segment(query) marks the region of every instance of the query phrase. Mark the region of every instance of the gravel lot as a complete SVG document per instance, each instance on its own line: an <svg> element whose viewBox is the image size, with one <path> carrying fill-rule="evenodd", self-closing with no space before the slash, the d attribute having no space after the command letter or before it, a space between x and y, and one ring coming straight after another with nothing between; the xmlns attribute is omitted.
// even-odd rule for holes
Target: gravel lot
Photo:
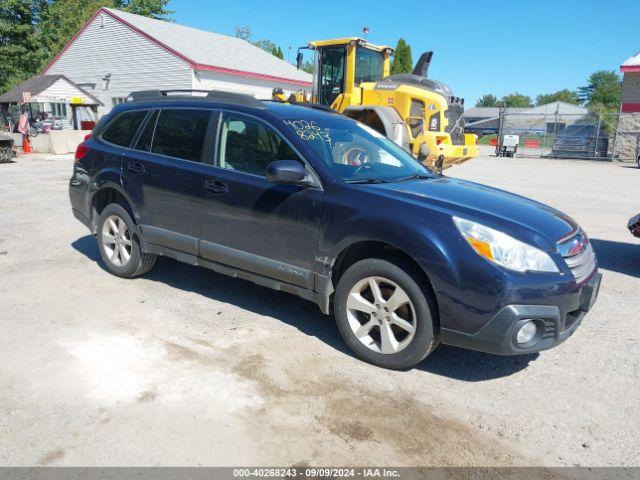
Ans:
<svg viewBox="0 0 640 480"><path fill-rule="evenodd" d="M146 278L123 280L104 272L94 240L72 216L66 193L72 158L26 155L0 169L0 465L396 465L640 465L637 435L640 422L640 337L638 303L640 288L640 243L626 232L627 219L640 211L640 170L615 164L549 160L478 158L447 173L507 189L558 207L578 220L592 237L604 277L599 300L575 335L555 350L523 357L498 357L445 346L408 373L385 371L356 360L343 346L331 318L323 316L314 305L290 296L163 258Z"/></svg>

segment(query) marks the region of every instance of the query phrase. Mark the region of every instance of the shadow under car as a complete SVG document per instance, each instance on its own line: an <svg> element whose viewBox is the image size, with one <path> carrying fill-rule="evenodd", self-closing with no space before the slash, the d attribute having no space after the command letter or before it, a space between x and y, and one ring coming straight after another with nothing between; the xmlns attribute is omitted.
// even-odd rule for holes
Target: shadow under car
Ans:
<svg viewBox="0 0 640 480"><path fill-rule="evenodd" d="M243 279L231 278L207 269L182 263L169 258L159 257L153 269L143 277L144 279L165 283L175 288L199 294L224 303L232 304L254 313L275 318L296 328L306 335L313 336L340 352L355 358L341 338L333 318L322 314L315 305L293 295L259 286ZM414 368L432 374L470 382L484 381L511 375L527 367L529 363L538 357L538 353L519 356L500 356L443 345ZM95 238L91 234L75 240L71 246L106 271L102 263Z"/></svg>

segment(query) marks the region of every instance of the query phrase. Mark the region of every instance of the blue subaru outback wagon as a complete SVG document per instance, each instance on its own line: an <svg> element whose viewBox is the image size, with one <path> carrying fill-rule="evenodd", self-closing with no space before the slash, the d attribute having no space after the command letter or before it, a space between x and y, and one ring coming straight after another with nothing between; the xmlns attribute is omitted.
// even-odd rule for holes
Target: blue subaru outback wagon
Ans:
<svg viewBox="0 0 640 480"><path fill-rule="evenodd" d="M507 192L433 173L380 133L346 117L311 106L264 102L238 94L211 92L204 96L151 91L132 93L133 101L114 108L77 149L69 190L73 214L96 235L100 253L107 270L126 279L149 272L159 254L283 291L314 301L325 314L333 314L344 341L359 357L382 367L398 369L413 367L441 343L503 355L518 355L548 349L567 339L577 328L596 299L600 280L595 254L584 231L571 218L547 206Z"/></svg>

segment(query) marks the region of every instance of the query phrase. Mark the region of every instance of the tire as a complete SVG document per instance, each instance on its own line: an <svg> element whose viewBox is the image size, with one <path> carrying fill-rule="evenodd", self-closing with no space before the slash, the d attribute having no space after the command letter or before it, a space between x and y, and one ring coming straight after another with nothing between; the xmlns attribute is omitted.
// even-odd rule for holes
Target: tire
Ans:
<svg viewBox="0 0 640 480"><path fill-rule="evenodd" d="M638 155L637 160L637 165L639 169L640 167L640 155Z"/></svg>
<svg viewBox="0 0 640 480"><path fill-rule="evenodd" d="M141 252L139 239L131 233L135 231L135 225L127 211L120 204L110 204L104 208L98 219L97 238L100 255L108 271L117 276L125 278L132 278L147 273L155 265L156 255Z"/></svg>
<svg viewBox="0 0 640 480"><path fill-rule="evenodd" d="M339 280L335 296L334 309L337 326L344 341L361 359L378 366L390 369L407 369L416 365L433 351L438 343L434 329L435 305L426 289L422 288L413 268L399 260L371 258L359 261L348 268ZM393 298L397 293L406 295L404 301L394 302ZM372 278L380 293L376 296L371 285ZM395 343L389 340L388 332L391 332ZM395 308L391 302L401 306ZM377 297L381 302L374 302ZM407 328L413 326L412 332ZM364 313L370 309L372 313Z"/></svg>
<svg viewBox="0 0 640 480"><path fill-rule="evenodd" d="M4 147L0 146L0 163L11 163L13 160L14 155L13 150L9 147Z"/></svg>

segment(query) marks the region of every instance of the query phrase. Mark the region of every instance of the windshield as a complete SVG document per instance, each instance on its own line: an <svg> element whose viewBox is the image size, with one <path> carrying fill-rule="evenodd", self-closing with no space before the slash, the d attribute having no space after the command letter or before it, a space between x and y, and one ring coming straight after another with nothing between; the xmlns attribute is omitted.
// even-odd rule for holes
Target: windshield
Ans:
<svg viewBox="0 0 640 480"><path fill-rule="evenodd" d="M380 52L362 47L357 47L356 52L355 83L358 84L364 82L375 82L381 80L383 75L383 66L384 56L382 52Z"/></svg>
<svg viewBox="0 0 640 480"><path fill-rule="evenodd" d="M360 123L336 115L332 117L323 117L317 120L293 119L283 120L287 128L293 129L298 136L310 146L338 177L349 183L371 183L397 181L428 176L430 178L434 175L403 149L376 131Z"/></svg>

